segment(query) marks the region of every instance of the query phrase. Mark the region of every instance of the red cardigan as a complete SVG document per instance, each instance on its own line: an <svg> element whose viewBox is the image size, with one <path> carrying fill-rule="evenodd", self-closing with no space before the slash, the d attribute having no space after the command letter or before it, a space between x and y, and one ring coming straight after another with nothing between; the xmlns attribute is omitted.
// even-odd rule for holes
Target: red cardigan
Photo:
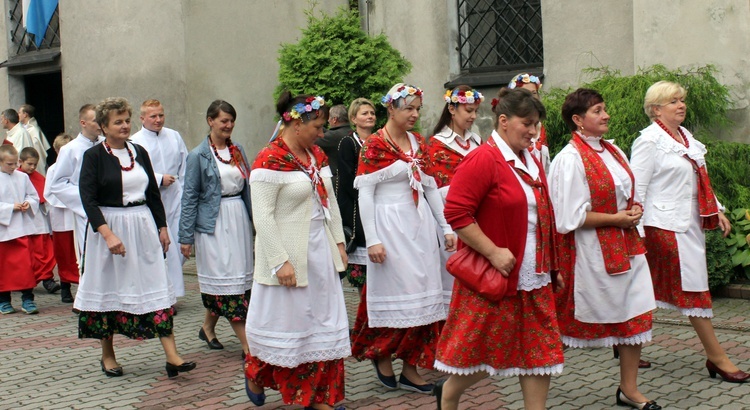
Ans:
<svg viewBox="0 0 750 410"><path fill-rule="evenodd" d="M528 216L528 205L524 191L512 167L505 159L500 150L485 143L468 154L459 165L451 183L444 210L445 218L455 231L476 222L485 234L499 247L508 248L517 259L514 268L509 274L509 294L515 294L519 278L519 273L526 243ZM546 184L544 173L539 173ZM459 241L459 248L466 246ZM540 170L542 165L537 164Z"/></svg>

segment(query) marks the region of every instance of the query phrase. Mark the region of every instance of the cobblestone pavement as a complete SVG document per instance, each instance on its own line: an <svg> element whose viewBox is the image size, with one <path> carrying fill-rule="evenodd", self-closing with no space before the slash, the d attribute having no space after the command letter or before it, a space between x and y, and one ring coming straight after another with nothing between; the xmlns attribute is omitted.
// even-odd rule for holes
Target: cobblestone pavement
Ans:
<svg viewBox="0 0 750 410"><path fill-rule="evenodd" d="M59 295L48 295L41 286L34 289L41 314L30 316L20 313L0 316L0 409L116 408L121 409L237 409L255 408L245 396L241 366L241 348L226 321L221 321L217 327L217 335L226 348L220 351L211 351L196 337L204 314L200 298L194 264L190 262L185 266L187 294L178 304L179 313L175 320L175 330L178 347L184 359L198 362L197 369L170 380L165 375L163 353L157 340L133 341L116 335L115 344L118 360L126 371L122 378L106 378L99 367L100 350L96 341L77 339L76 316L71 313L71 305L61 303ZM641 391L667 409L750 409L750 384L736 385L709 378L700 342L686 320L678 315L660 310L656 315L653 342L644 348L644 357L655 365L640 374ZM564 374L553 378L548 403L551 409L617 409L614 396L618 383L618 366L609 349L576 350L567 350ZM390 392L377 384L370 364L348 359L346 363L347 378L345 406L349 409L436 409L434 397L399 390ZM750 370L750 301L733 299L717 299L714 305L716 333L732 359L744 370ZM523 409L518 378L490 378L474 386L463 397L462 409ZM268 391L267 404L260 409L299 409L299 406L284 406L276 392ZM352 322L358 299L355 289L346 287L345 292L348 309ZM428 382L444 377L433 371L424 373ZM13 293L14 305L20 309L20 294ZM395 365L397 374L401 364L397 361Z"/></svg>

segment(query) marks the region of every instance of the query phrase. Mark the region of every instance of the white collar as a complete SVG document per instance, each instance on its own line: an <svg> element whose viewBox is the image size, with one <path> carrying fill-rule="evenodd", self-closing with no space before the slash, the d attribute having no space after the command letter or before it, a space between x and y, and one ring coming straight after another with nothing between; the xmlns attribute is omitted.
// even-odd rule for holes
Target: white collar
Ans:
<svg viewBox="0 0 750 410"><path fill-rule="evenodd" d="M162 128L162 131L158 133L150 130L142 126L141 131L144 134L142 135L153 137L159 137L162 133L163 135L164 128Z"/></svg>
<svg viewBox="0 0 750 410"><path fill-rule="evenodd" d="M441 141L447 145L451 144L459 135L455 132L448 126L444 126L438 133L433 136L437 138ZM477 146L482 144L481 138L478 134L474 133L470 130L466 130L464 137L466 137L466 141L473 140Z"/></svg>
<svg viewBox="0 0 750 410"><path fill-rule="evenodd" d="M518 157L497 132L496 130L493 130L491 137L495 142L504 158L508 162L513 161L512 166L525 172L535 180L539 178L539 169L536 164L536 163L531 154L528 150L522 150L526 164L518 159Z"/></svg>

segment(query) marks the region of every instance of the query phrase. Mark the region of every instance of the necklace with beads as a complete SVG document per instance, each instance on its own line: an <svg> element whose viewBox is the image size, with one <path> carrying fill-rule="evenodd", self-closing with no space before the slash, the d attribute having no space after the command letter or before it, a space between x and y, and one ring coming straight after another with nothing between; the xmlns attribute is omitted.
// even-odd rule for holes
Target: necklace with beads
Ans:
<svg viewBox="0 0 750 410"><path fill-rule="evenodd" d="M457 133L453 133L457 135L456 136L454 140L458 146L462 149L466 151L470 149L471 145L471 141L472 140L468 139L465 141L465 145L461 143L461 138Z"/></svg>
<svg viewBox="0 0 750 410"><path fill-rule="evenodd" d="M125 149L126 149L130 159L131 164L127 167L120 165L121 169L121 170L126 172L131 170L134 169L135 163L134 157L133 153L128 146L126 142L125 145ZM112 150L109 144L105 141L104 140L103 144L107 153L117 158L117 156L113 154Z"/></svg>
<svg viewBox="0 0 750 410"><path fill-rule="evenodd" d="M667 134L671 136L674 140L683 145L687 148L689 148L689 142L685 135L684 134L681 128L678 127L678 131L680 136L682 139L682 141L679 140L661 121L655 118L654 122L658 124Z"/></svg>
<svg viewBox="0 0 750 410"><path fill-rule="evenodd" d="M410 148L411 148L408 153L405 153L401 148L395 141L387 129L388 128L384 126L382 129L387 135L387 140L390 144L393 147L400 153L406 155L411 158L412 158L414 154L414 150L411 146L411 141L408 137L408 133L407 136L407 141L409 141Z"/></svg>
<svg viewBox="0 0 750 410"><path fill-rule="evenodd" d="M231 165L232 163L231 148L231 142L228 142L227 145L229 149L230 155L230 159L228 160L223 159L220 155L217 148L216 147L209 136L208 138L207 136L210 145L215 156L219 161L225 164Z"/></svg>

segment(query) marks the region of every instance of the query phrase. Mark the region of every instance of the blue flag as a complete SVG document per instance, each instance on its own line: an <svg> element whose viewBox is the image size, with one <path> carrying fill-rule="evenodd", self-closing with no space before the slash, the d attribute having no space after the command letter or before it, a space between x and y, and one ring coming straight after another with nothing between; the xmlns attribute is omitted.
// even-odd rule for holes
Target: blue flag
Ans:
<svg viewBox="0 0 750 410"><path fill-rule="evenodd" d="M34 34L34 41L37 47L40 47L44 38L48 26L54 12L58 5L59 0L30 0L27 15L24 16L26 24L26 31L29 33Z"/></svg>

